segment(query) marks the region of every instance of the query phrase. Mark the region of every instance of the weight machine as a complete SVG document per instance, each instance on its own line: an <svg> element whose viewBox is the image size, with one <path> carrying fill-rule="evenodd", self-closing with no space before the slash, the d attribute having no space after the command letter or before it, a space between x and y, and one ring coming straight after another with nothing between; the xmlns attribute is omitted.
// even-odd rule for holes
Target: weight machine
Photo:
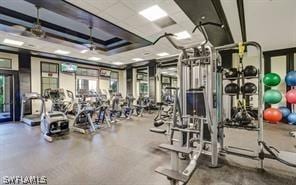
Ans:
<svg viewBox="0 0 296 185"><path fill-rule="evenodd" d="M263 139L263 118L262 116L264 108L263 97L262 73L263 69L262 52L260 45L255 42L247 42L227 45L214 48L209 41L204 26L209 25L223 27L223 25L209 22L205 23L200 23L193 31L199 29L204 36L205 41L201 43L196 43L192 42L186 45L178 45L173 39L174 35L166 33L158 38L154 43L158 42L161 38L166 38L176 49L181 50L178 60L178 83L180 88L180 92L174 103L173 118L173 122L171 127L170 144L160 144L160 148L170 151L171 155L171 164L169 169L162 167L155 168L156 172L166 176L172 185L180 185L187 184L196 168L198 160L201 155L209 155L211 159L210 164L211 167L218 167L218 159L220 154L231 154L243 157L254 159L259 161L259 166L262 170L264 157L277 160L291 167L296 167L296 154L291 152L279 151L265 143ZM247 47L250 46L256 47L259 61L258 80L258 122L254 130L257 131L256 151L250 151L246 149L225 146L224 137L224 129L226 125L226 121L223 115L225 111L223 105L223 73L222 60L219 52L224 50L237 49L241 51L243 47ZM180 158L184 159L184 156L190 159L188 164L183 170L179 164ZM247 129L241 125L240 129Z"/></svg>

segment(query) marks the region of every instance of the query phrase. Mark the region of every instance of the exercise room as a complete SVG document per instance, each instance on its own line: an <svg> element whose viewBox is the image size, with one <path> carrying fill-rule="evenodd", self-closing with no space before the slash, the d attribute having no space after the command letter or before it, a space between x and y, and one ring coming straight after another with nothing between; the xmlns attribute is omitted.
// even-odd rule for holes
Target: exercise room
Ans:
<svg viewBox="0 0 296 185"><path fill-rule="evenodd" d="M0 184L98 185L288 185L296 183L296 0L0 0Z"/></svg>

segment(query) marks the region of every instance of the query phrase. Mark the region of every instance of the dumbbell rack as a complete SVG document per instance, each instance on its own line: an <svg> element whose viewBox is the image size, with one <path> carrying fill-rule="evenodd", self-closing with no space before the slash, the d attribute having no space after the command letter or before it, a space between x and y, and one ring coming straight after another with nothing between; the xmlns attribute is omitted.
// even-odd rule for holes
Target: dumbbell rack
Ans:
<svg viewBox="0 0 296 185"><path fill-rule="evenodd" d="M257 131L260 129L258 124L253 123L252 125L248 124L249 125L245 125L235 124L235 123L232 119L232 115L229 116L231 116L231 120L223 119L223 126L227 128L231 128L242 129L250 131ZM222 79L224 81L230 81L230 83L227 83L227 85L231 83L233 83L233 81L239 81L243 78L242 77L240 72L238 75L238 77L227 77L223 76ZM239 92L240 93L225 93L224 88L224 83L222 83L222 87L223 91L222 95L224 96L226 95L231 97L231 99L235 96L242 96L243 94L239 88ZM246 80L257 79L257 87L258 87L259 81L259 76L257 75L255 76L244 76L245 81ZM258 89L256 93L244 93L245 96L250 96L259 95L258 93ZM231 107L232 108L233 108L232 104ZM231 115L231 111L230 109L230 113ZM240 88L242 87L238 87Z"/></svg>

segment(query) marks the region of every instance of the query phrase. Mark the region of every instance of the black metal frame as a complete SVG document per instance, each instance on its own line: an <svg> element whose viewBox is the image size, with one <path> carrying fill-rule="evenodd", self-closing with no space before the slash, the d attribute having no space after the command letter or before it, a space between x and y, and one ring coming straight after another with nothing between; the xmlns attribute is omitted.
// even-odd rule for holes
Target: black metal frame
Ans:
<svg viewBox="0 0 296 185"><path fill-rule="evenodd" d="M237 0L237 5L239 17L241 30L242 37L242 41L245 42L247 41L246 28L245 14L244 7L244 0Z"/></svg>
<svg viewBox="0 0 296 185"><path fill-rule="evenodd" d="M11 118L7 119L5 119L1 120L1 123L16 120L14 121L19 121L20 117L20 102L21 100L20 95L20 91L19 76L18 71L12 70L6 70L0 69L0 74L7 75L11 76L12 78L11 83L11 87L12 87L14 88L14 95L13 93L13 89L11 88L10 90L10 95L11 93L10 100L13 104L14 101L14 105L12 106L10 106Z"/></svg>

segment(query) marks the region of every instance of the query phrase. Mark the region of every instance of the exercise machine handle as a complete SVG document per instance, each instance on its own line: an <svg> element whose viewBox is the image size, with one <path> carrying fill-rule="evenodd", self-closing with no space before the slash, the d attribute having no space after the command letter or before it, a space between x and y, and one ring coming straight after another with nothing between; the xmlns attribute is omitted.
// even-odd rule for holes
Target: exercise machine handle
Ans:
<svg viewBox="0 0 296 185"><path fill-rule="evenodd" d="M204 43L201 45L203 45L207 44L209 40L208 37L208 36L204 27L204 26L209 25L218 26L216 27L221 27L223 30L224 26L223 24L220 24L212 22L203 22L205 23L199 22L199 25L196 25L192 32L193 33L197 30L195 29L199 29L200 33L201 32L205 39Z"/></svg>
<svg viewBox="0 0 296 185"><path fill-rule="evenodd" d="M179 50L184 50L184 47L182 46L177 45L172 39L171 37L172 37L175 35L171 33L164 33L164 34L157 38L153 43L154 46L160 39L165 38L173 45L173 47Z"/></svg>
<svg viewBox="0 0 296 185"><path fill-rule="evenodd" d="M204 23L200 22L199 25L196 25L192 32L193 34L195 32L198 27L199 30L202 26L211 25L219 27L221 27L223 30L224 26L225 25L221 24L212 22L206 22Z"/></svg>
<svg viewBox="0 0 296 185"><path fill-rule="evenodd" d="M154 46L160 39L161 39L165 37L167 38L168 37L175 36L171 33L164 33L164 34L157 38L153 43Z"/></svg>

